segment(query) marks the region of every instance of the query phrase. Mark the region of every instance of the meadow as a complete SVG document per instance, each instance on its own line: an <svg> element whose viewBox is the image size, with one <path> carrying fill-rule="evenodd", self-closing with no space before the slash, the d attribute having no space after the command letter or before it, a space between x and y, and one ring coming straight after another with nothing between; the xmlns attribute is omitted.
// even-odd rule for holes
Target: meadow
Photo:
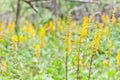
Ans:
<svg viewBox="0 0 120 80"><path fill-rule="evenodd" d="M93 16L89 16L87 15L82 18L80 23L76 23L73 19L71 15L67 15L65 18L51 19L48 22L43 19L43 23L42 21L38 24L34 24L31 21L27 20L22 21L22 24L19 24L19 28L17 32L16 33L16 29L15 20L10 20L6 25L5 21L0 21L0 80L120 80L120 26L120 21L115 16L113 12L112 17L112 18L107 14L102 14L101 18L102 22L96 21L94 14Z"/></svg>

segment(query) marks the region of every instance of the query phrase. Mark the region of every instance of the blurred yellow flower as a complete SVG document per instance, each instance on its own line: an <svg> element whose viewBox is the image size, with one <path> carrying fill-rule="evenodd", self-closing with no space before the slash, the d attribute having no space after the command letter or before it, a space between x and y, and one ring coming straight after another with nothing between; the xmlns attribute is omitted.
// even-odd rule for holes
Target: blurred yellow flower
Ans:
<svg viewBox="0 0 120 80"><path fill-rule="evenodd" d="M117 23L117 20L115 16L113 14L112 19L112 23L115 24Z"/></svg>
<svg viewBox="0 0 120 80"><path fill-rule="evenodd" d="M46 34L46 31L44 27L41 27L40 30L39 36L39 40L43 40Z"/></svg>
<svg viewBox="0 0 120 80"><path fill-rule="evenodd" d="M58 29L61 30L64 28L62 26L60 21L61 20L57 21Z"/></svg>
<svg viewBox="0 0 120 80"><path fill-rule="evenodd" d="M107 37L109 34L109 27L105 27L104 31L104 35Z"/></svg>
<svg viewBox="0 0 120 80"><path fill-rule="evenodd" d="M92 44L92 48L93 54L97 52L100 44L101 34L101 32L96 32L98 33L95 33Z"/></svg>
<svg viewBox="0 0 120 80"><path fill-rule="evenodd" d="M83 20L82 27L84 27L88 26L89 22L89 18L90 17L86 16L82 18L84 19Z"/></svg>
<svg viewBox="0 0 120 80"><path fill-rule="evenodd" d="M117 65L120 66L120 50L117 54L117 58L116 56L117 61Z"/></svg>
<svg viewBox="0 0 120 80"><path fill-rule="evenodd" d="M35 50L37 53L40 52L40 45L36 45L35 48Z"/></svg>
<svg viewBox="0 0 120 80"><path fill-rule="evenodd" d="M56 28L52 20L51 22L50 20L49 24L49 28L51 33L54 33Z"/></svg>
<svg viewBox="0 0 120 80"><path fill-rule="evenodd" d="M26 36L24 35L25 36L20 36L19 39L20 43L22 43L26 41Z"/></svg>
<svg viewBox="0 0 120 80"><path fill-rule="evenodd" d="M85 38L87 35L87 29L88 28L84 27L82 29L81 35L81 39Z"/></svg>
<svg viewBox="0 0 120 80"><path fill-rule="evenodd" d="M8 25L8 33L10 34L14 32L15 24L15 22L9 22Z"/></svg>
<svg viewBox="0 0 120 80"><path fill-rule="evenodd" d="M4 23L4 22L0 22L0 32L4 32L4 26L5 28Z"/></svg>
<svg viewBox="0 0 120 80"><path fill-rule="evenodd" d="M33 28L31 29L30 29L29 33L31 36L31 38L34 38L36 34L36 30Z"/></svg>
<svg viewBox="0 0 120 80"><path fill-rule="evenodd" d="M17 35L13 35L11 39L13 43L17 43L18 42L18 38Z"/></svg>
<svg viewBox="0 0 120 80"><path fill-rule="evenodd" d="M109 16L107 14L103 14L102 16L102 20L106 25L109 21Z"/></svg>
<svg viewBox="0 0 120 80"><path fill-rule="evenodd" d="M104 24L102 23L98 23L98 26L101 30L103 28Z"/></svg>

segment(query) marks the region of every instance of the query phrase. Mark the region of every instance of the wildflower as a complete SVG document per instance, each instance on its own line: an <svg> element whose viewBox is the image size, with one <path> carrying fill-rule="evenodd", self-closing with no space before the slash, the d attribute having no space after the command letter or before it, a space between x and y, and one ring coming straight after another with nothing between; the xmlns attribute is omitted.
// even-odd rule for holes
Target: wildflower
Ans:
<svg viewBox="0 0 120 80"><path fill-rule="evenodd" d="M0 32L3 32L4 30L4 23L2 21L0 24Z"/></svg>
<svg viewBox="0 0 120 80"><path fill-rule="evenodd" d="M34 28L31 28L29 32L31 38L34 38L36 34L36 32Z"/></svg>
<svg viewBox="0 0 120 80"><path fill-rule="evenodd" d="M35 51L38 52L40 52L40 45L36 45L35 47Z"/></svg>
<svg viewBox="0 0 120 80"><path fill-rule="evenodd" d="M15 58L17 54L17 47L18 39L17 35L13 35L11 39L12 43L12 52L14 56Z"/></svg>
<svg viewBox="0 0 120 80"><path fill-rule="evenodd" d="M13 43L17 43L18 42L18 38L17 35L13 35L11 39Z"/></svg>
<svg viewBox="0 0 120 80"><path fill-rule="evenodd" d="M105 27L104 31L104 35L107 36L109 35L109 27Z"/></svg>
<svg viewBox="0 0 120 80"><path fill-rule="evenodd" d="M63 28L60 21L57 21L58 29L60 30L64 29Z"/></svg>
<svg viewBox="0 0 120 80"><path fill-rule="evenodd" d="M55 32L55 28L56 29L54 24L52 20L51 22L50 20L49 27L51 33Z"/></svg>
<svg viewBox="0 0 120 80"><path fill-rule="evenodd" d="M88 26L89 22L89 17L87 16L86 15L83 19L82 27L83 26L84 27Z"/></svg>
<svg viewBox="0 0 120 80"><path fill-rule="evenodd" d="M85 16L83 19L82 28L81 35L81 39L85 38L87 35L87 29L89 24L89 20L88 16Z"/></svg>
<svg viewBox="0 0 120 80"><path fill-rule="evenodd" d="M41 27L40 30L39 36L39 40L43 40L46 34L45 28L43 27Z"/></svg>
<svg viewBox="0 0 120 80"><path fill-rule="evenodd" d="M93 53L96 53L98 50L100 42L101 36L101 32L97 32L96 34L95 32L94 38L92 44L92 49Z"/></svg>
<svg viewBox="0 0 120 80"><path fill-rule="evenodd" d="M104 25L103 23L99 23L98 25L99 29L102 29Z"/></svg>
<svg viewBox="0 0 120 80"><path fill-rule="evenodd" d="M14 32L15 24L14 22L13 22L9 22L8 25L8 31L11 36L12 32Z"/></svg>
<svg viewBox="0 0 120 80"><path fill-rule="evenodd" d="M109 16L107 14L103 14L102 16L102 20L106 25L109 21Z"/></svg>
<svg viewBox="0 0 120 80"><path fill-rule="evenodd" d="M84 28L82 28L81 37L82 39L86 37L87 35L87 28L82 27Z"/></svg>
<svg viewBox="0 0 120 80"><path fill-rule="evenodd" d="M20 43L22 43L26 41L26 36L20 36L19 39Z"/></svg>
<svg viewBox="0 0 120 80"><path fill-rule="evenodd" d="M116 60L117 58L117 65L120 66L120 52L118 52L117 55Z"/></svg>
<svg viewBox="0 0 120 80"><path fill-rule="evenodd" d="M115 16L113 14L112 19L112 23L115 24L117 23L117 20Z"/></svg>

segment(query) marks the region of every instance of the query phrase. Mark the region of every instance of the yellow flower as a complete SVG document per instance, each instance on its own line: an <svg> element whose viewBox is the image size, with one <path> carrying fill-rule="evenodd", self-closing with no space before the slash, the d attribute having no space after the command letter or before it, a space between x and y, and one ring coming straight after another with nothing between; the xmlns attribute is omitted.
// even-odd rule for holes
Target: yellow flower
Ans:
<svg viewBox="0 0 120 80"><path fill-rule="evenodd" d="M102 23L98 23L98 26L101 30L103 28L104 24Z"/></svg>
<svg viewBox="0 0 120 80"><path fill-rule="evenodd" d="M28 26L25 26L21 29L26 33L30 30L29 29Z"/></svg>
<svg viewBox="0 0 120 80"><path fill-rule="evenodd" d="M50 20L49 27L51 33L55 32L56 27L55 26L52 20L51 22Z"/></svg>
<svg viewBox="0 0 120 80"><path fill-rule="evenodd" d="M88 26L89 22L89 18L90 17L86 16L82 18L84 19L83 20L82 27L84 27Z"/></svg>
<svg viewBox="0 0 120 80"><path fill-rule="evenodd" d="M46 34L45 28L43 27L41 27L40 30L39 36L39 40L43 40Z"/></svg>
<svg viewBox="0 0 120 80"><path fill-rule="evenodd" d="M36 45L35 48L35 50L37 53L40 52L40 45Z"/></svg>
<svg viewBox="0 0 120 80"><path fill-rule="evenodd" d="M37 58L38 56L38 62L40 59L40 45L36 45L35 47L35 51Z"/></svg>
<svg viewBox="0 0 120 80"><path fill-rule="evenodd" d="M109 27L105 27L104 31L104 35L107 36L109 35Z"/></svg>
<svg viewBox="0 0 120 80"><path fill-rule="evenodd" d="M35 29L34 28L30 29L29 35L30 33L31 37L31 38L35 37L36 33Z"/></svg>
<svg viewBox="0 0 120 80"><path fill-rule="evenodd" d="M61 20L57 21L58 29L61 30L64 28L62 26L60 21Z"/></svg>
<svg viewBox="0 0 120 80"><path fill-rule="evenodd" d="M13 31L14 33L15 23L13 22L9 22L8 25L8 31L10 35Z"/></svg>
<svg viewBox="0 0 120 80"><path fill-rule="evenodd" d="M4 26L5 28L4 23L5 22L1 22L0 25L0 32L3 32L4 30Z"/></svg>
<svg viewBox="0 0 120 80"><path fill-rule="evenodd" d="M26 41L26 36L21 36L19 37L20 43L22 43Z"/></svg>
<svg viewBox="0 0 120 80"><path fill-rule="evenodd" d="M86 37L87 35L87 28L82 27L84 28L82 28L81 37L82 39Z"/></svg>
<svg viewBox="0 0 120 80"><path fill-rule="evenodd" d="M108 66L108 60L104 60L103 63L104 66Z"/></svg>
<svg viewBox="0 0 120 80"><path fill-rule="evenodd" d="M100 43L101 36L101 32L97 32L96 34L95 32L94 38L92 44L92 49L93 53L96 53L98 50Z"/></svg>
<svg viewBox="0 0 120 80"><path fill-rule="evenodd" d="M117 20L115 16L113 14L112 19L112 23L115 24L117 23Z"/></svg>
<svg viewBox="0 0 120 80"><path fill-rule="evenodd" d="M17 35L13 35L11 39L13 43L17 43L18 42L18 38Z"/></svg>
<svg viewBox="0 0 120 80"><path fill-rule="evenodd" d="M70 51L71 38L72 35L71 30L72 26L67 26L66 30L65 28L66 32L65 40L64 44L65 42L66 52Z"/></svg>
<svg viewBox="0 0 120 80"><path fill-rule="evenodd" d="M117 58L116 56L117 61L117 65L120 66L120 50L117 54Z"/></svg>
<svg viewBox="0 0 120 80"><path fill-rule="evenodd" d="M102 16L102 20L106 25L109 21L109 16L107 14L103 14Z"/></svg>

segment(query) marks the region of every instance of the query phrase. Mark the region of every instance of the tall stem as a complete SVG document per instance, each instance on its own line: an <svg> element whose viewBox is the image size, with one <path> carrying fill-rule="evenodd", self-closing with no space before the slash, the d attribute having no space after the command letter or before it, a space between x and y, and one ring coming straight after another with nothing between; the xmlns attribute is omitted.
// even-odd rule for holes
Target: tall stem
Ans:
<svg viewBox="0 0 120 80"><path fill-rule="evenodd" d="M94 55L93 53L91 57L89 70L88 80L90 80L91 76L92 64L93 59Z"/></svg>
<svg viewBox="0 0 120 80"><path fill-rule="evenodd" d="M66 80L68 80L68 51L66 51Z"/></svg>

